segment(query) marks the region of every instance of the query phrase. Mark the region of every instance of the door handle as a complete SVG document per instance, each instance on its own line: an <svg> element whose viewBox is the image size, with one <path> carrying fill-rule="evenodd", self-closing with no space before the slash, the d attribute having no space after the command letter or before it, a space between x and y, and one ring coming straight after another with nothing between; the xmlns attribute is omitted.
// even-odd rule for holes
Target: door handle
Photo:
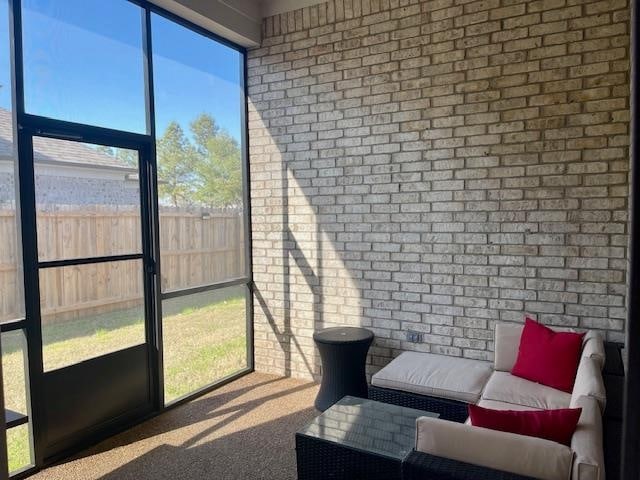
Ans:
<svg viewBox="0 0 640 480"><path fill-rule="evenodd" d="M156 262L152 260L149 260L146 264L145 269L146 273L154 275L157 273L156 268Z"/></svg>

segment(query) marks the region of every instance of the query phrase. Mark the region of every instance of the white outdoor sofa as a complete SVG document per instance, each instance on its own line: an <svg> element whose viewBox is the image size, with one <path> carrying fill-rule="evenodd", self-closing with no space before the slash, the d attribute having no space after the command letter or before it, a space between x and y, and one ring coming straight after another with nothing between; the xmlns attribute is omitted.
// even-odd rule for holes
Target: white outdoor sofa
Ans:
<svg viewBox="0 0 640 480"><path fill-rule="evenodd" d="M514 376L509 373L516 361L523 325L497 324L495 331L495 360L493 364L481 361L414 352L404 352L372 377L370 395L372 399L440 413L440 419L418 418L415 450L409 455L403 465L403 480L434 479L510 479L537 478L547 480L605 480L602 419L606 399L602 370L605 360L605 350L602 338L595 332L587 332L572 394ZM467 418L467 406L470 402L490 409L519 410L532 410L582 407L582 413L570 447L546 440L471 426Z"/></svg>

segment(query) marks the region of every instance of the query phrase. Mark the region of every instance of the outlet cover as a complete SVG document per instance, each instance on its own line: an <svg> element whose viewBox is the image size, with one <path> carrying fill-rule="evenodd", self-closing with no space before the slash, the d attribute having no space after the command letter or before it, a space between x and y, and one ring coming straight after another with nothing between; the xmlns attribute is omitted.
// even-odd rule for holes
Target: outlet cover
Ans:
<svg viewBox="0 0 640 480"><path fill-rule="evenodd" d="M412 343L422 343L422 339L423 335L422 332L420 332L412 330L408 330L406 333L406 341Z"/></svg>

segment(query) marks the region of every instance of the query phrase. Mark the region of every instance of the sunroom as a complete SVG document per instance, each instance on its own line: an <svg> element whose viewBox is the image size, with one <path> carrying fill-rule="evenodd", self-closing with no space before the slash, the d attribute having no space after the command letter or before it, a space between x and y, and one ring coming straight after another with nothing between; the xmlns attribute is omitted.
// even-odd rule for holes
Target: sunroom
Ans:
<svg viewBox="0 0 640 480"><path fill-rule="evenodd" d="M637 188L636 3L630 0L67 0L0 0L0 324L5 435L0 435L0 478L97 479L219 478L248 479L375 478L630 479L639 477L640 321L635 233L640 225L633 202Z"/></svg>

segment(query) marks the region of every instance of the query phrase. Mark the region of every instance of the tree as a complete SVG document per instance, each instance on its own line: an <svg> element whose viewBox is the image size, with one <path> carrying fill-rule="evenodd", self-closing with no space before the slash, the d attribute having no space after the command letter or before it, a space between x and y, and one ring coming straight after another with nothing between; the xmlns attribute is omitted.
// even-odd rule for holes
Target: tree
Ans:
<svg viewBox="0 0 640 480"><path fill-rule="evenodd" d="M206 155L206 146L209 140L218 136L221 132L219 127L214 119L209 115L201 112L190 124L190 129L193 135L196 150L202 155Z"/></svg>
<svg viewBox="0 0 640 480"><path fill-rule="evenodd" d="M213 208L236 207L242 205L242 174L241 151L238 141L227 132L220 128L212 116L202 113L190 123L190 137L186 135L181 126L176 122L171 122L157 142L158 186L160 201L175 207L198 206ZM96 149L132 166L137 166L137 156L135 151L100 146Z"/></svg>
<svg viewBox="0 0 640 480"><path fill-rule="evenodd" d="M108 155L112 157L117 159L123 163L129 166L137 168L138 166L138 156L136 151L132 150L119 148L115 148L108 146L98 145L96 148L97 151Z"/></svg>
<svg viewBox="0 0 640 480"><path fill-rule="evenodd" d="M195 187L197 183L194 168L197 154L178 123L171 121L162 137L157 141L158 174L158 189L160 197L170 201L174 207L191 205Z"/></svg>
<svg viewBox="0 0 640 480"><path fill-rule="evenodd" d="M195 194L198 201L203 204L212 207L235 207L242 204L242 175L241 152L237 141L226 132L223 131L206 139L206 143L196 148L204 153L198 160L195 167L197 173L198 183Z"/></svg>

